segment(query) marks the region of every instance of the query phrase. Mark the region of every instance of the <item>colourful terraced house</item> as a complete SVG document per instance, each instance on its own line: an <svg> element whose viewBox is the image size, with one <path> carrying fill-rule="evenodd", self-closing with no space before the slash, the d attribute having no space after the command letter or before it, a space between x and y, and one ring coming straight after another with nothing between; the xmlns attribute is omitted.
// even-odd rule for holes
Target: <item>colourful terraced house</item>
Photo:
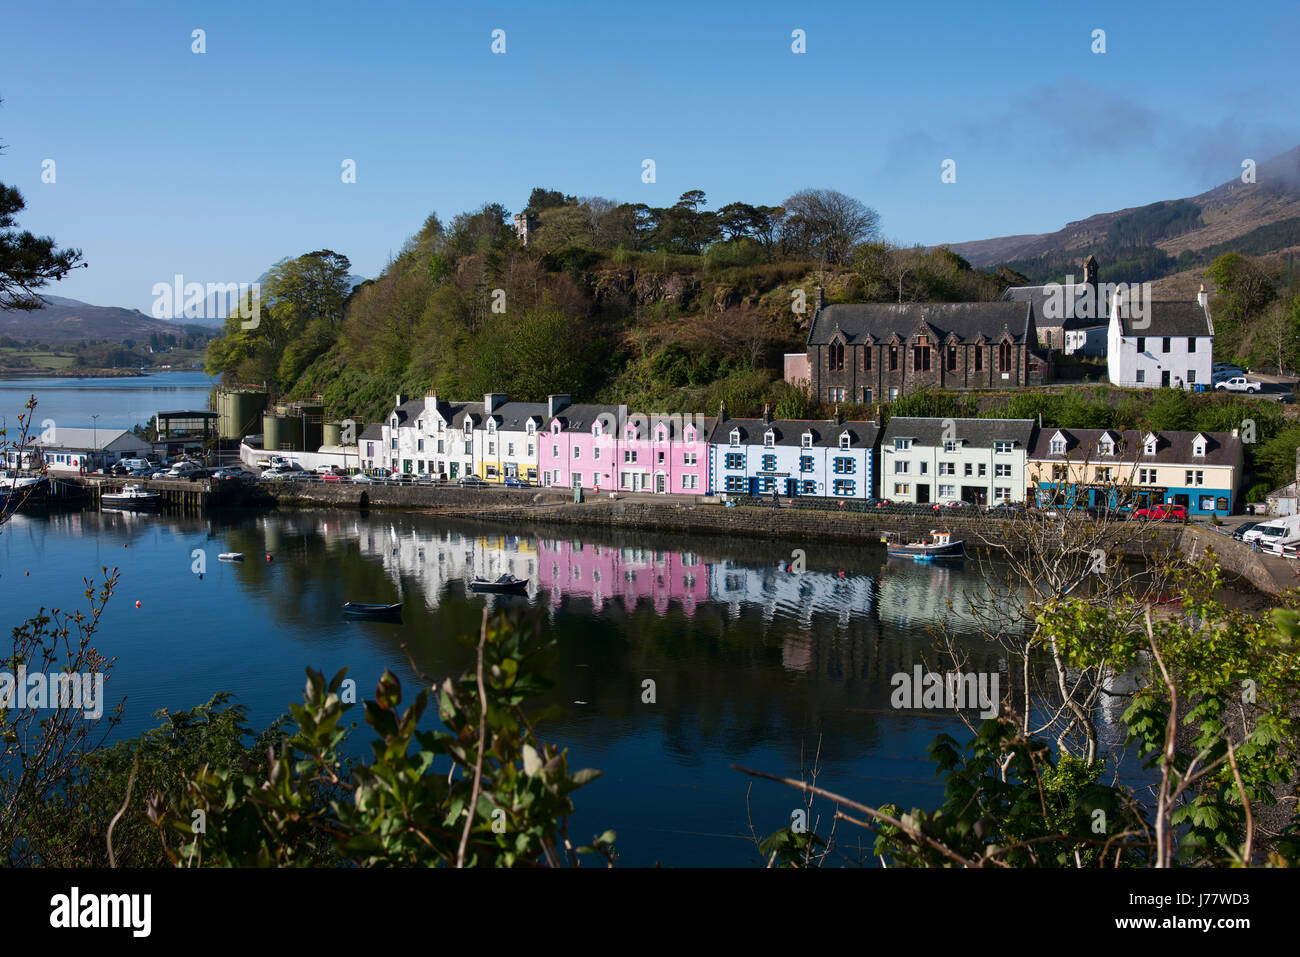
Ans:
<svg viewBox="0 0 1300 957"><path fill-rule="evenodd" d="M705 494L708 490L709 455L708 438L714 420L701 415L675 414L657 415L632 414L622 425L620 437L618 474L618 489L626 491L651 491L655 493Z"/></svg>
<svg viewBox="0 0 1300 957"><path fill-rule="evenodd" d="M539 447L539 461L541 485L590 489L611 487L616 467L618 422L626 416L626 406L591 404L566 404L550 417L544 426Z"/></svg>

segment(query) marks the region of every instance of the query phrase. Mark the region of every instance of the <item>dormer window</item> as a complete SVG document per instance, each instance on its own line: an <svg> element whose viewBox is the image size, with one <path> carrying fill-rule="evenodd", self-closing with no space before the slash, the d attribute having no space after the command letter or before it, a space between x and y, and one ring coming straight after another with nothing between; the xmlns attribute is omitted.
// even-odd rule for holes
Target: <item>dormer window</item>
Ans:
<svg viewBox="0 0 1300 957"><path fill-rule="evenodd" d="M423 430L423 420L417 420L416 427L417 430Z"/></svg>
<svg viewBox="0 0 1300 957"><path fill-rule="evenodd" d="M391 421L391 429L398 429L398 420L395 416Z"/></svg>
<svg viewBox="0 0 1300 957"><path fill-rule="evenodd" d="M771 449L774 445L774 432L769 429L764 433L764 446Z"/></svg>
<svg viewBox="0 0 1300 957"><path fill-rule="evenodd" d="M602 437L602 426L600 422L596 421L593 425L592 430L593 436L598 437Z"/></svg>
<svg viewBox="0 0 1300 957"><path fill-rule="evenodd" d="M471 433L472 429L472 423L470 419L466 418L463 425L464 434L468 437Z"/></svg>
<svg viewBox="0 0 1300 957"><path fill-rule="evenodd" d="M661 444L667 440L667 432L665 428L661 426L658 431L657 439Z"/></svg>
<svg viewBox="0 0 1300 957"><path fill-rule="evenodd" d="M1098 450L1099 454L1109 456L1114 454L1114 442L1107 436L1102 436L1098 442Z"/></svg>
<svg viewBox="0 0 1300 957"><path fill-rule="evenodd" d="M943 451L950 453L960 451L960 443L956 440L945 440L943 444Z"/></svg>
<svg viewBox="0 0 1300 957"><path fill-rule="evenodd" d="M729 436L730 444L734 446L740 444L740 433L738 429L733 429Z"/></svg>
<svg viewBox="0 0 1300 957"><path fill-rule="evenodd" d="M801 446L804 448L811 448L813 439L811 432L804 432L801 438Z"/></svg>
<svg viewBox="0 0 1300 957"><path fill-rule="evenodd" d="M529 420L526 426L526 434L529 436L534 436L536 429L535 423L531 420Z"/></svg>
<svg viewBox="0 0 1300 957"><path fill-rule="evenodd" d="M1207 442L1204 436L1198 434L1194 440L1193 445L1193 454L1198 457L1205 457L1207 450Z"/></svg>
<svg viewBox="0 0 1300 957"><path fill-rule="evenodd" d="M489 419L487 423L487 430L490 434L494 434L496 430L495 420Z"/></svg>
<svg viewBox="0 0 1300 957"><path fill-rule="evenodd" d="M1145 441L1144 448L1144 453L1149 456L1156 454L1157 448L1157 436L1154 434L1148 434Z"/></svg>
<svg viewBox="0 0 1300 957"><path fill-rule="evenodd" d="M1058 433L1052 437L1050 444L1050 453L1053 455L1064 455L1066 451L1066 441L1064 437Z"/></svg>
<svg viewBox="0 0 1300 957"><path fill-rule="evenodd" d="M894 443L894 451L907 451L911 449L911 444L912 440L909 438L895 438Z"/></svg>
<svg viewBox="0 0 1300 957"><path fill-rule="evenodd" d="M841 434L839 438L839 445L840 449L845 450L849 449L851 446L851 434L846 431Z"/></svg>
<svg viewBox="0 0 1300 957"><path fill-rule="evenodd" d="M561 427L558 419L552 422L551 430L553 434L558 436L561 430Z"/></svg>

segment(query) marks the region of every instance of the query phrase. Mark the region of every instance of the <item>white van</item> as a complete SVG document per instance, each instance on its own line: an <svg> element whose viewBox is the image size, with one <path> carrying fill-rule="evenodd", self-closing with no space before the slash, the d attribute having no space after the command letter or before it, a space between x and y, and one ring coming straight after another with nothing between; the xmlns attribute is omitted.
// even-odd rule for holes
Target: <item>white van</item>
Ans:
<svg viewBox="0 0 1300 957"><path fill-rule="evenodd" d="M1300 537L1300 515L1274 519L1261 523L1244 534L1242 540L1246 544L1253 546L1257 541L1259 549L1281 554L1281 543Z"/></svg>

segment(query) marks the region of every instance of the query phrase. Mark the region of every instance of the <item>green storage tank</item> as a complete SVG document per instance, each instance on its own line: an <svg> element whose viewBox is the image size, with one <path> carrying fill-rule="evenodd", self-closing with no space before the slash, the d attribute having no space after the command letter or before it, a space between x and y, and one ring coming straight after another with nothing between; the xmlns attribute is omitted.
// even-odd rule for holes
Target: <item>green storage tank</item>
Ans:
<svg viewBox="0 0 1300 957"><path fill-rule="evenodd" d="M263 449L269 452L280 451L284 442L291 441L286 437L285 418L267 411L262 417L263 429Z"/></svg>
<svg viewBox="0 0 1300 957"><path fill-rule="evenodd" d="M320 414L305 414L294 418L292 422L297 425L298 430L295 440L302 445L301 451L316 452L324 442L324 419L323 410Z"/></svg>
<svg viewBox="0 0 1300 957"><path fill-rule="evenodd" d="M323 432L324 438L322 444L326 446L340 446L342 443L342 426L340 422L325 422Z"/></svg>
<svg viewBox="0 0 1300 957"><path fill-rule="evenodd" d="M268 393L261 389L237 389L219 389L216 398L216 410L218 414L218 434L223 441L237 441L258 431L260 415L267 409Z"/></svg>

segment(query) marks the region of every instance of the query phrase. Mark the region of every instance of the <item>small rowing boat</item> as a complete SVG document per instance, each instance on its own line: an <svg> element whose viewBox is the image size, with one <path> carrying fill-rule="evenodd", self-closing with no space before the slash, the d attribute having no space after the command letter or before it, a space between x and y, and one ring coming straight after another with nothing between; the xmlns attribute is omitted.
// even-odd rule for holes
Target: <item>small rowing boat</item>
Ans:
<svg viewBox="0 0 1300 957"><path fill-rule="evenodd" d="M243 553L229 552L231 553L221 553L217 556L220 561L235 562L243 561L244 557Z"/></svg>
<svg viewBox="0 0 1300 957"><path fill-rule="evenodd" d="M345 616L354 617L377 618L395 618L400 617L403 603L387 604L375 604L355 602L348 602L343 605L343 612Z"/></svg>
<svg viewBox="0 0 1300 957"><path fill-rule="evenodd" d="M480 578L474 578L470 584L471 590L479 592L496 593L522 593L526 590L529 583L527 579L520 579L508 574L503 574L494 581Z"/></svg>
<svg viewBox="0 0 1300 957"><path fill-rule="evenodd" d="M886 544L888 557L910 558L916 561L959 560L964 559L964 540L953 540L951 533L932 530L926 537L916 541L905 541L900 533L891 532L882 537L882 542Z"/></svg>

